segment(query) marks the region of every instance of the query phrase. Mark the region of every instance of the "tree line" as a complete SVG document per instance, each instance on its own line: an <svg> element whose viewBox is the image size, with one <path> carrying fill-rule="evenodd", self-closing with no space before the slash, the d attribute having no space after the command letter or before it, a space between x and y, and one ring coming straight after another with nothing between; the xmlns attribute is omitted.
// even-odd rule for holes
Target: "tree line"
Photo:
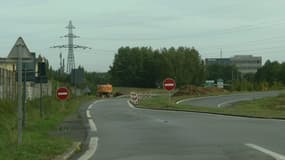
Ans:
<svg viewBox="0 0 285 160"><path fill-rule="evenodd" d="M189 84L201 85L204 81L206 77L205 67L203 62L198 51L194 48L181 47L177 48L171 47L172 48L155 49L155 50L150 47L137 47L133 48L127 47L122 47L118 49L118 52L115 56L113 64L110 68L109 74L111 75L111 80L114 85L136 87L161 87L162 82L166 77L170 77L176 80L178 86Z"/></svg>
<svg viewBox="0 0 285 160"><path fill-rule="evenodd" d="M136 47L132 48L128 47L121 47L116 54L112 65L107 73L86 72L85 75L86 82L81 87L90 86L91 90L95 89L97 84L103 84L110 83L116 86L138 87L149 88L155 88L162 87L162 81L167 77L175 79L178 87L190 84L200 86L204 84L205 80L212 80L223 79L225 83L230 84L228 89L237 90L266 90L271 88L275 89L283 87L285 83L285 63L267 61L255 74L250 74L242 75L234 65L220 65L216 64L212 65L205 65L199 53L195 48L181 47L176 48L172 47L171 48L153 49L150 47ZM60 81L70 81L67 74L59 76L56 71L54 71L50 68L48 72L48 76Z"/></svg>

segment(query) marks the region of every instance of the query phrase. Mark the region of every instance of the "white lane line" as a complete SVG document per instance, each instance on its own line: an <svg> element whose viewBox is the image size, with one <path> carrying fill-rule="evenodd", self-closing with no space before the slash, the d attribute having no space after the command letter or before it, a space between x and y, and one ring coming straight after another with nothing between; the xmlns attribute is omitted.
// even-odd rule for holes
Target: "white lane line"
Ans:
<svg viewBox="0 0 285 160"><path fill-rule="evenodd" d="M220 108L228 104L236 103L242 101L248 101L251 99L247 98L242 98L244 99L232 100L223 102L217 105L218 108Z"/></svg>
<svg viewBox="0 0 285 160"><path fill-rule="evenodd" d="M87 110L86 113L86 115L88 119L92 118L89 110Z"/></svg>
<svg viewBox="0 0 285 160"><path fill-rule="evenodd" d="M197 100L198 100L210 98L216 98L226 96L230 96L228 95L220 95L218 96L203 96L205 97L201 96L203 97L189 98L180 100L175 103L178 104L188 101Z"/></svg>
<svg viewBox="0 0 285 160"><path fill-rule="evenodd" d="M90 105L89 104L88 110L90 110L93 106L94 105L96 104L94 103Z"/></svg>
<svg viewBox="0 0 285 160"><path fill-rule="evenodd" d="M257 145L248 143L244 145L246 145L247 146L254 149L264 153L276 159L277 160L285 160L285 156L278 153L276 153L272 151L269 150Z"/></svg>
<svg viewBox="0 0 285 160"><path fill-rule="evenodd" d="M95 153L96 152L99 138L95 136L91 136L90 139L88 148L85 152L78 160L89 160ZM90 127L90 131L93 132L97 132L97 128L94 121L91 116L90 111L94 105L98 103L98 101L95 101L93 104L89 105L87 110L86 111L86 115L88 119L88 122Z"/></svg>
<svg viewBox="0 0 285 160"><path fill-rule="evenodd" d="M210 98L217 98L222 97L237 96L241 96L249 94L247 93L238 93L236 94L229 94L214 96L205 96L193 98L189 98L180 100L175 103L178 104L188 101L197 100L198 100ZM251 93L255 93L257 92L253 92Z"/></svg>
<svg viewBox="0 0 285 160"><path fill-rule="evenodd" d="M135 109L137 109L132 103L131 104L129 100L127 100L127 102L130 108Z"/></svg>
<svg viewBox="0 0 285 160"><path fill-rule="evenodd" d="M226 101L221 103L216 106L219 108L220 108L226 105L227 104L229 104L240 101L241 100L229 100L231 101Z"/></svg>
<svg viewBox="0 0 285 160"><path fill-rule="evenodd" d="M93 106L97 104L98 103L104 102L106 100L98 100L89 105L88 110L91 110Z"/></svg>
<svg viewBox="0 0 285 160"><path fill-rule="evenodd" d="M77 160L89 160L95 153L97 149L98 143L99 138L97 137L91 137L90 140L88 150Z"/></svg>
<svg viewBox="0 0 285 160"><path fill-rule="evenodd" d="M91 119L88 120L89 122L91 132L97 132L97 128L93 120Z"/></svg>

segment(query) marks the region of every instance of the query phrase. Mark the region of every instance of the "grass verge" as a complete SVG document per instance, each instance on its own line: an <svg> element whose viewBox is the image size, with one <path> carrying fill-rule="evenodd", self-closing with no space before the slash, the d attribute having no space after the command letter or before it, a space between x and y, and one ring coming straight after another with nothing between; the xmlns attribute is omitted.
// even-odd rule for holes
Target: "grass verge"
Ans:
<svg viewBox="0 0 285 160"><path fill-rule="evenodd" d="M82 101L91 100L90 97L79 97L71 99L65 102L64 107L63 107L62 103L57 100L53 97L47 97L43 99L45 118L43 119L40 118L39 109L39 100L34 100L27 103L27 118L27 125L23 131L23 144L19 146L17 144L17 104L13 102L4 101L0 101L0 159L11 160L49 160L53 158L57 155L61 154L67 150L72 144L72 140L67 138L51 136L49 133L52 131L56 130L57 126L63 121L65 117L71 114L76 112Z"/></svg>
<svg viewBox="0 0 285 160"><path fill-rule="evenodd" d="M169 103L168 98L169 97L163 96L155 97L147 99L142 100L142 101L138 107L142 108L162 110L186 111L191 112L207 113L214 114L228 115L232 116L251 117L257 118L280 119L285 119L285 95L279 95L281 96L261 99L250 101L246 101L235 104L234 106L221 108L200 107L181 105L175 104L175 100L182 99L178 97Z"/></svg>

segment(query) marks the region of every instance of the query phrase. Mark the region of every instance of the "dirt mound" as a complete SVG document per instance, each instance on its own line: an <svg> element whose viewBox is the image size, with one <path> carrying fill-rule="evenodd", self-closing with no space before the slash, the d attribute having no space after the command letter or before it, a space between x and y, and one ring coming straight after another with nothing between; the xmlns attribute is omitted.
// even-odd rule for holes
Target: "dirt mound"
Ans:
<svg viewBox="0 0 285 160"><path fill-rule="evenodd" d="M216 94L227 93L228 91L226 90L214 87L206 87L208 88L194 86L192 85L187 85L185 86L184 86L180 88L179 89L173 96L177 96L192 95L207 95Z"/></svg>

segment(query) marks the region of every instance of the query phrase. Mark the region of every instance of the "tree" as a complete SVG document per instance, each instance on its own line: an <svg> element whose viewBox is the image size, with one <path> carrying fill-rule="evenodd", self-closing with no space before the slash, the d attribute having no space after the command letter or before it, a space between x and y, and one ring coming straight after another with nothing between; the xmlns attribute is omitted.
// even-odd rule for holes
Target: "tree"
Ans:
<svg viewBox="0 0 285 160"><path fill-rule="evenodd" d="M266 81L267 82L271 85L275 82L279 82L281 80L280 75L281 70L282 72L282 65L278 64L280 63L276 61L272 62L268 60L264 65L262 68L258 69L258 70L255 76L255 80L258 82Z"/></svg>
<svg viewBox="0 0 285 160"><path fill-rule="evenodd" d="M177 49L173 47L168 49L164 48L160 50L154 50L149 47L133 48L125 47L121 47L115 57L113 64L110 68L109 72L111 75L113 84L118 85L124 86L147 87L156 87L160 83L167 77L175 78L178 86L188 84L200 84L204 81L205 77L205 68L203 62L200 57L198 51L193 48L180 47Z"/></svg>
<svg viewBox="0 0 285 160"><path fill-rule="evenodd" d="M207 65L207 79L216 80L220 78L227 82L234 80L239 78L237 76L239 73L237 69L234 65L227 65L213 64L211 65Z"/></svg>

